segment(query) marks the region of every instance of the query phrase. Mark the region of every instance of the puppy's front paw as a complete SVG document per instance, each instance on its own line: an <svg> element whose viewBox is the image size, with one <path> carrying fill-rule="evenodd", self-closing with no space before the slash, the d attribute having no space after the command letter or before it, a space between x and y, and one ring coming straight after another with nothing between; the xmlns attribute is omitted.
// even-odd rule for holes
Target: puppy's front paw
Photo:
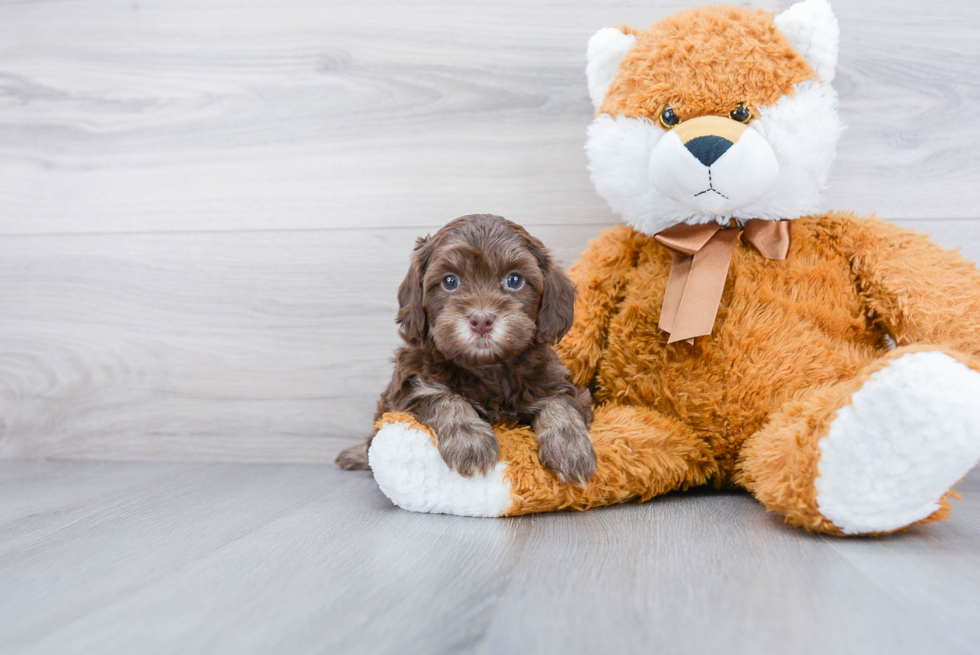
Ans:
<svg viewBox="0 0 980 655"><path fill-rule="evenodd" d="M544 429L538 434L539 448L539 458L542 464L556 473L562 484L573 484L584 487L595 473L597 465L596 457L589 433L582 422L578 422L555 425Z"/></svg>
<svg viewBox="0 0 980 655"><path fill-rule="evenodd" d="M483 420L478 419L466 423L450 426L437 433L438 448L442 457L450 468L465 477L471 477L477 473L485 475L495 466L499 459L499 446L491 426Z"/></svg>

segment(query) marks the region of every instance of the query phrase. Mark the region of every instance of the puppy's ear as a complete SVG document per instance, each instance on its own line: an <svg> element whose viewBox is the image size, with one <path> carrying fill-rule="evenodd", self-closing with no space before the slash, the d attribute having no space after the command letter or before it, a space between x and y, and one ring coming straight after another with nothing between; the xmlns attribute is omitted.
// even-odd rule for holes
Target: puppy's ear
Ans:
<svg viewBox="0 0 980 655"><path fill-rule="evenodd" d="M555 344L571 329L574 321L574 309L576 289L573 283L563 269L556 263L548 250L535 239L535 255L538 259L544 280L537 321L537 342Z"/></svg>
<svg viewBox="0 0 980 655"><path fill-rule="evenodd" d="M426 319L423 301L423 278L430 258L433 242L430 236L418 238L412 256L408 273L398 289L399 310L396 317L396 322L399 326L399 333L404 340L415 345L421 344L426 339Z"/></svg>

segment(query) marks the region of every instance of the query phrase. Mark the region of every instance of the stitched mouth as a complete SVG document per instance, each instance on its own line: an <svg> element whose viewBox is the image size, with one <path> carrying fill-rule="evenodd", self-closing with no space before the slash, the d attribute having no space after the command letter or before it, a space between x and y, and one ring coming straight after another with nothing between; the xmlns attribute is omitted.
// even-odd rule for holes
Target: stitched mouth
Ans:
<svg viewBox="0 0 980 655"><path fill-rule="evenodd" d="M708 171L709 181L709 187L701 192L694 194L694 197L698 197L702 195L707 193L712 192L727 200L728 196L725 195L713 188L713 182L711 173L711 169L709 167Z"/></svg>
<svg viewBox="0 0 980 655"><path fill-rule="evenodd" d="M702 191L694 195L694 197L698 197L706 193L711 192L715 193L723 198L728 199L728 197L714 189L709 187L709 188Z"/></svg>

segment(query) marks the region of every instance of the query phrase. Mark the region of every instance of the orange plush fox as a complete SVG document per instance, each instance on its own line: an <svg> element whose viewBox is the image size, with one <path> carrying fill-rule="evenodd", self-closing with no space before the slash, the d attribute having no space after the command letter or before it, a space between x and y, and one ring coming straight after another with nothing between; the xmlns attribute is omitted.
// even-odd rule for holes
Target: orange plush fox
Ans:
<svg viewBox="0 0 980 655"><path fill-rule="evenodd" d="M587 151L594 186L628 224L600 233L570 272L579 290L574 327L557 348L579 384L594 388L595 416L592 432L599 470L585 488L563 485L537 460L535 435L527 427L498 427L501 461L487 477L464 478L448 470L433 444L438 435L404 415L386 415L368 456L380 487L397 505L412 510L484 516L512 515L646 500L669 491L703 485L745 488L770 509L806 529L840 535L887 533L917 523L946 519L953 486L980 460L980 275L971 263L915 234L878 220L819 210L821 191L842 129L833 87L839 28L827 0L805 0L780 13L718 5L679 13L643 30L605 28L592 37L588 47L587 84L597 112L588 134Z"/></svg>

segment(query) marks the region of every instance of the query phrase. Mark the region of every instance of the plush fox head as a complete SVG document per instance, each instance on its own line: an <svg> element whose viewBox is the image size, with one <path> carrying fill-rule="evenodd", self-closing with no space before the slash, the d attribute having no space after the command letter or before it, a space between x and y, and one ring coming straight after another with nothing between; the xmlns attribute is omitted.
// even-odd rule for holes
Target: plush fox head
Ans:
<svg viewBox="0 0 980 655"><path fill-rule="evenodd" d="M837 94L830 85L836 70L839 26L827 0L803 0L777 15L761 10L727 6L710 6L677 13L640 32L627 27L602 29L589 41L587 72L589 92L598 113L588 131L587 151L593 183L612 208L637 229L650 235L677 223L726 223L732 219L790 219L819 212L822 189L843 127L837 114Z"/></svg>

